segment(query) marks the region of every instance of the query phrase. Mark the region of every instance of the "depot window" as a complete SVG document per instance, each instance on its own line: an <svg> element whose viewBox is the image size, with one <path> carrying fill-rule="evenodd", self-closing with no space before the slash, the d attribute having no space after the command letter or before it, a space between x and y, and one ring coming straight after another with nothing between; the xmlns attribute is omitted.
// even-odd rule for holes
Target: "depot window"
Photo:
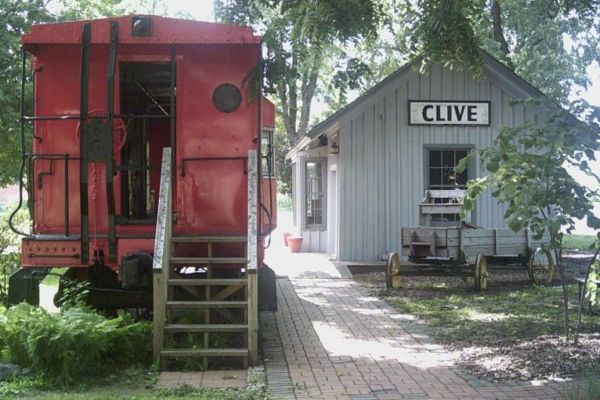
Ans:
<svg viewBox="0 0 600 400"><path fill-rule="evenodd" d="M427 186L426 188L430 190L445 190L466 189L469 174L473 169L473 165L468 165L466 169L460 173L455 173L455 168L463 158L467 156L471 150L471 146L461 146L457 147L431 147L425 149ZM432 214L431 219L432 225L444 225L457 223L460 219L460 214ZM442 198L435 201L442 203L447 201Z"/></svg>
<svg viewBox="0 0 600 400"><path fill-rule="evenodd" d="M469 148L453 149L432 148L428 150L429 154L428 173L429 171L429 181L428 188L436 190L447 189L465 189L468 178L468 168L459 174L455 173L455 168L462 159L468 155Z"/></svg>
<svg viewBox="0 0 600 400"><path fill-rule="evenodd" d="M324 182L326 159L316 159L314 160L305 160L305 212L304 219L305 227L311 229L320 229L325 227L325 180Z"/></svg>

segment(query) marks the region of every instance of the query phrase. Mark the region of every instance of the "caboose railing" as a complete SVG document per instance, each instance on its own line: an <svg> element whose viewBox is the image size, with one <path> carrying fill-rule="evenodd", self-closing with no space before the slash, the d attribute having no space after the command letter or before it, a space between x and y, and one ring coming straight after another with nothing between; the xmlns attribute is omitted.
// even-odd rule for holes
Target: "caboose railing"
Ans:
<svg viewBox="0 0 600 400"><path fill-rule="evenodd" d="M249 150L247 165L248 189L248 226L247 249L247 299L248 343L248 361L250 365L256 365L258 356L258 277L257 273L258 261L258 183L258 171L257 150Z"/></svg>
<svg viewBox="0 0 600 400"><path fill-rule="evenodd" d="M153 263L153 353L155 361L159 359L164 339L164 329L166 321L166 311L167 285L169 277L169 269L172 231L172 177L171 148L164 148L163 151L157 217Z"/></svg>

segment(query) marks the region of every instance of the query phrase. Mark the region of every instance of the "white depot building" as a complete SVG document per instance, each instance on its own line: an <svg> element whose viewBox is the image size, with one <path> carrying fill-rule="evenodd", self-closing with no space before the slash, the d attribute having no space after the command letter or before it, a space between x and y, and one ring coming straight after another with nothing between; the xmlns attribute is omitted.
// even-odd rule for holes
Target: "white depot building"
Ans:
<svg viewBox="0 0 600 400"><path fill-rule="evenodd" d="M489 55L483 53L484 76L476 80L469 71L452 71L436 64L430 65L427 74L420 74L415 67L416 62L409 63L386 78L363 95L314 127L287 155L292 164L293 217L294 233L303 237L302 252L327 252L335 259L343 261L377 261L391 252L399 252L402 246L401 228L422 224L418 208L427 190L463 190L468 179L482 174L477 156L462 175L454 174L455 165L473 149L483 149L491 145L501 125L518 126L529 120L536 120L535 111L522 105L511 105L510 100L544 96L541 92ZM470 216L470 224L488 228L504 228L503 209L489 193L485 191ZM453 214L430 215L429 225L445 226L459 223L458 215Z"/></svg>

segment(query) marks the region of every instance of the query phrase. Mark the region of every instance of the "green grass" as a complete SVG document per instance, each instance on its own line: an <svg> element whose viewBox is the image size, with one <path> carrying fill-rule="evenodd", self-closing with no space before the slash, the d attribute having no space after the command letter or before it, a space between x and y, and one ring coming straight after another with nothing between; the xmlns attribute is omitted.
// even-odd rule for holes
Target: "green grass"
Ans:
<svg viewBox="0 0 600 400"><path fill-rule="evenodd" d="M400 311L417 315L428 322L433 329L436 337L443 342L464 345L488 345L502 341L507 342L531 339L541 335L562 333L562 289L557 287L531 286L510 290L477 294L467 291L453 291L443 288L427 290L427 295L418 296L402 294L402 289L386 292L386 300ZM585 314L583 320L583 331L597 331L600 321L600 317ZM576 310L572 305L570 312L571 326L574 326ZM576 298L576 288L572 287L570 291L570 299Z"/></svg>
<svg viewBox="0 0 600 400"><path fill-rule="evenodd" d="M570 235L565 235L564 237L563 244L564 248L571 249L588 249L592 244L598 240L597 236L593 235L583 235L574 234Z"/></svg>
<svg viewBox="0 0 600 400"><path fill-rule="evenodd" d="M21 378L6 382L0 382L0 398L7 399L78 400L82 399L91 400L119 399L143 400L176 399L213 400L261 400L270 398L264 383L264 376L262 371L250 370L250 386L246 389L196 389L186 386L171 390L159 389L155 387L157 376L154 372L142 369L129 369L123 371L119 371L112 375L87 381L83 381L72 387L54 387L41 377L33 377Z"/></svg>

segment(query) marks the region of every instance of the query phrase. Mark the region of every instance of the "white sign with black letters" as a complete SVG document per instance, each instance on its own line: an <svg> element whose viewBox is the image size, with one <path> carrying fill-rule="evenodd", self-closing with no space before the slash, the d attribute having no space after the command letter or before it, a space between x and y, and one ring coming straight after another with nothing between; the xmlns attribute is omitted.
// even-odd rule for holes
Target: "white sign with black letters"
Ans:
<svg viewBox="0 0 600 400"><path fill-rule="evenodd" d="M463 102L453 101L409 101L409 124L414 125L479 125L488 126L490 123L490 102L486 101L467 101Z"/></svg>

